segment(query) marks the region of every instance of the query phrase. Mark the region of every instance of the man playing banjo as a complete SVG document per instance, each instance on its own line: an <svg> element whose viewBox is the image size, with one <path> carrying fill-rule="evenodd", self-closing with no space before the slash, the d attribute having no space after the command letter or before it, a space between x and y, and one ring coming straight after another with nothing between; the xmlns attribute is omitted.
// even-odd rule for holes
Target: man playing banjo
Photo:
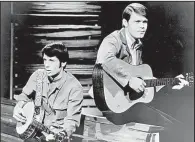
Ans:
<svg viewBox="0 0 195 142"><path fill-rule="evenodd" d="M28 120L23 116L23 111L22 107L28 102L32 100L32 95L36 94L34 99L35 107L37 103L43 108L44 112L42 123L52 131L56 133L63 134L69 139L72 134L80 124L81 112L82 103L83 99L83 90L81 85L77 79L70 73L65 71L64 70L66 66L69 56L67 48L61 43L53 43L45 46L42 50L42 54L44 65L44 69L39 69L34 72L30 77L27 83L24 87L21 94L14 97L18 101L14 109L13 116L16 120L24 123ZM25 141L45 141L43 140L49 141L54 139L53 135L42 132L39 137L36 137ZM42 86L37 86L37 75L41 73L42 74L40 79ZM42 92L40 93L38 89L36 88L41 87ZM40 96L36 95L39 93Z"/></svg>

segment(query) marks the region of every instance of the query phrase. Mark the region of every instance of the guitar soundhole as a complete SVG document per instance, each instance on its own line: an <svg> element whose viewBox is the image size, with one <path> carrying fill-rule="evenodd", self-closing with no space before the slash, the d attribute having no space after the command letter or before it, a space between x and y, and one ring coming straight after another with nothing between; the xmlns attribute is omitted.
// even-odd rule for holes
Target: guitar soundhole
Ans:
<svg viewBox="0 0 195 142"><path fill-rule="evenodd" d="M136 100L142 97L144 93L144 92L137 93L137 92L130 88L128 92L129 98L131 100Z"/></svg>

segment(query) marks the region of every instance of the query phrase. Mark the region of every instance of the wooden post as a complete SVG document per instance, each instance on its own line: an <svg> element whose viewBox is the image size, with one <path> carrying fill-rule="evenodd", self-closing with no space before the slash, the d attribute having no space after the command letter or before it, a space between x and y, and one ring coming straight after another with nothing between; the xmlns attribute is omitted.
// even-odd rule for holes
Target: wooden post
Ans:
<svg viewBox="0 0 195 142"><path fill-rule="evenodd" d="M11 22L11 48L10 63L10 100L14 99L13 98L13 60L14 56L13 58L14 54L13 52L15 52L13 50L15 49L13 48L14 42L13 43L14 39L14 23ZM13 2L11 2L11 15L13 15Z"/></svg>

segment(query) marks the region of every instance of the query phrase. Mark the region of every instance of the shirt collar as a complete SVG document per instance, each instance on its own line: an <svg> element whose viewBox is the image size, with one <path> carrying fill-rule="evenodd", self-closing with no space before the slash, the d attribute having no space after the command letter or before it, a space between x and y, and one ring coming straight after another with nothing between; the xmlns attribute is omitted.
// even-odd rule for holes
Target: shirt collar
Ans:
<svg viewBox="0 0 195 142"><path fill-rule="evenodd" d="M61 79L63 75L63 71L62 71L54 78L53 78L49 76L48 77L48 81L52 82L56 82L60 80Z"/></svg>
<svg viewBox="0 0 195 142"><path fill-rule="evenodd" d="M141 47L142 43L140 39L136 40L131 36L127 36L127 35L124 28L123 27L120 31L120 38L123 44L126 45L131 46L129 48L133 49L132 48L134 47L134 45L136 50L137 49L140 47ZM136 43L137 45L141 45L140 46L136 46L135 47ZM127 40L128 38L128 42Z"/></svg>
<svg viewBox="0 0 195 142"><path fill-rule="evenodd" d="M66 80L67 76L67 74L64 70L55 78L54 78L52 82L49 81L49 78L46 74L47 78L46 76L47 82L47 83L55 83L56 84L56 88L60 89L63 84ZM50 77L50 79L51 79L51 78Z"/></svg>

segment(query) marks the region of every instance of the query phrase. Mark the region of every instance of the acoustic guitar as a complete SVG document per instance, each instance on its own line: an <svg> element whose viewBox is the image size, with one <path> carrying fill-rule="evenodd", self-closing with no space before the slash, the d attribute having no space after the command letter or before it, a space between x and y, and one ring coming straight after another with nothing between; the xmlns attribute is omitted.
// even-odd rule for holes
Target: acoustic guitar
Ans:
<svg viewBox="0 0 195 142"><path fill-rule="evenodd" d="M131 72L132 76L138 77L144 80L146 84L146 87L144 92L138 93L129 87L129 88L125 87L125 88L120 85L115 78L113 78L108 69L104 68L103 68L101 64L95 64L92 76L93 86L94 99L97 106L103 113L103 114L107 113L112 114L112 115L104 115L107 117L112 117L107 119L111 119L113 123L117 123L113 121L113 114L116 115L121 115L120 119L121 118L125 116L124 113L128 112L134 115L136 111L132 112L134 108L141 109L144 103L145 104L149 103L154 99L155 87L156 86L158 86L170 84L174 85L179 83L180 82L178 78L167 78L153 79L152 80L153 76L152 70L150 66L146 64L138 65L140 66L135 66L129 65L129 71ZM187 73L185 79L191 83L192 81L193 83L193 77L192 73Z"/></svg>

